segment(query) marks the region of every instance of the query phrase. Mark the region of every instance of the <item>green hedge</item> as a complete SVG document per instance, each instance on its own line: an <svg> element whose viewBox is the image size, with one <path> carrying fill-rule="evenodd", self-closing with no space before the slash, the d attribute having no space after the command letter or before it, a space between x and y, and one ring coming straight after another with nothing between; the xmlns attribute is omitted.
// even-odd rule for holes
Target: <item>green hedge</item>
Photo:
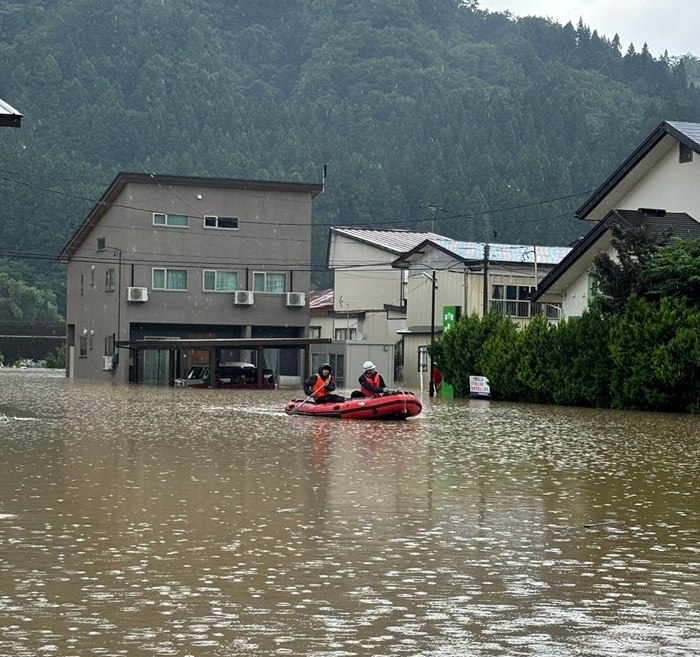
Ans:
<svg viewBox="0 0 700 657"><path fill-rule="evenodd" d="M430 348L436 365L442 372L445 381L453 385L457 396L469 396L469 375L482 375L489 378L493 399L535 403L662 411L700 412L700 312L682 299L663 299L659 304L632 296L622 316L604 316L594 310L554 325L541 316L536 317L520 331L509 318L491 314L482 319L475 315L464 317Z"/></svg>

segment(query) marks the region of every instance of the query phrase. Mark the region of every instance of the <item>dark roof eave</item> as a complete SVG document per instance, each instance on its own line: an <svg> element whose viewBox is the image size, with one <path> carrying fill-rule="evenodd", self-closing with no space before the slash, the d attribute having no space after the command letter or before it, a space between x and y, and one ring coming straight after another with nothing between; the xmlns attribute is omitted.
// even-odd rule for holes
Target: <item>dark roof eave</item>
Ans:
<svg viewBox="0 0 700 657"><path fill-rule="evenodd" d="M562 276L599 241L604 233L609 230L611 224L615 223L627 228L634 228L646 224L650 230L657 232L668 227L673 231L671 235L687 239L700 239L700 224L686 213L665 213L659 217L639 211L623 210L612 210L587 233L564 259L541 280L536 291L531 296L531 301L538 301L549 289Z"/></svg>
<svg viewBox="0 0 700 657"><path fill-rule="evenodd" d="M573 266L602 236L606 232L613 221L627 223L623 218L618 215L616 211L612 211L602 220L595 225L578 243L565 258L548 273L538 284L536 291L531 294L530 301L535 303L549 288L549 287Z"/></svg>

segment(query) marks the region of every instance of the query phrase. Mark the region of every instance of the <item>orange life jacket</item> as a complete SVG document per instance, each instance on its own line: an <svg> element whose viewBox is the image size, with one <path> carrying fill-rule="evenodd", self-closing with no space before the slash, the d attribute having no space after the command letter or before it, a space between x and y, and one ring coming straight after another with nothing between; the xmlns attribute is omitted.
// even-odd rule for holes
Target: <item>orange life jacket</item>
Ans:
<svg viewBox="0 0 700 657"><path fill-rule="evenodd" d="M373 377L372 377L365 373L364 376L368 383L374 387L377 388L381 386L380 375L377 371ZM369 397L373 397L380 393L375 393L361 385L361 390L365 396Z"/></svg>
<svg viewBox="0 0 700 657"><path fill-rule="evenodd" d="M316 379L315 383L311 387L312 394L316 400L317 399L329 394L325 388L325 383L329 383L332 381L332 377L330 374L325 380L318 374L316 374Z"/></svg>

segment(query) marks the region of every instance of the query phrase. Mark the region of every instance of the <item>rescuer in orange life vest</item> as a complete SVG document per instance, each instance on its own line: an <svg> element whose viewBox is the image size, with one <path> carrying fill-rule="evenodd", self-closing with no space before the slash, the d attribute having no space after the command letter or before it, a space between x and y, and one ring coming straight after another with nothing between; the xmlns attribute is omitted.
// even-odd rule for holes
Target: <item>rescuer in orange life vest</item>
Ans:
<svg viewBox="0 0 700 657"><path fill-rule="evenodd" d="M304 381L304 390L308 397L313 397L316 404L345 402L345 397L334 394L328 394L333 392L336 387L332 380L331 371L331 366L325 363L319 367L318 372Z"/></svg>
<svg viewBox="0 0 700 657"><path fill-rule="evenodd" d="M381 394L388 392L384 379L377 371L375 366L372 361L366 361L363 365L363 374L358 378L361 388L361 392L364 396L371 397L375 397Z"/></svg>

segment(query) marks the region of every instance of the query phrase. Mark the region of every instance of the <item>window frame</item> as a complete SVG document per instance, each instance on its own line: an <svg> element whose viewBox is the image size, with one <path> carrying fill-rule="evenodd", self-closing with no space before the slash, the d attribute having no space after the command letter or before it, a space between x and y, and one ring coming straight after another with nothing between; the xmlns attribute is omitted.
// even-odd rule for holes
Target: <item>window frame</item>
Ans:
<svg viewBox="0 0 700 657"><path fill-rule="evenodd" d="M550 319L559 319L561 312L561 304L551 304L533 303L529 298L537 288L532 285L498 283L491 286L491 294L489 298L489 309L498 311L502 316L517 319L530 319L544 310L545 318Z"/></svg>
<svg viewBox="0 0 700 657"><path fill-rule="evenodd" d="M226 270L204 269L202 277L202 291L209 293L226 293L230 294L234 292L238 289L238 272L231 270ZM219 276L222 274L231 274L235 276L235 280L233 289L219 289ZM214 273L214 288L212 289L206 286L207 273Z"/></svg>
<svg viewBox="0 0 700 657"><path fill-rule="evenodd" d="M105 271L105 292L114 292L116 288L116 268L107 268Z"/></svg>
<svg viewBox="0 0 700 657"><path fill-rule="evenodd" d="M336 327L334 330L334 341L350 342L354 341L357 333L357 327L350 327L349 332L349 338L348 335L348 327Z"/></svg>
<svg viewBox="0 0 700 657"><path fill-rule="evenodd" d="M160 267L153 267L152 270L151 281L153 290L172 292L187 292L188 290L189 278L187 269L180 269ZM169 287L169 273L183 272L185 280L185 287ZM160 287L156 285L156 272L163 272L163 278L164 286Z"/></svg>
<svg viewBox="0 0 700 657"><path fill-rule="evenodd" d="M685 144L679 141L679 163L684 164L693 162L694 152L692 148Z"/></svg>
<svg viewBox="0 0 700 657"><path fill-rule="evenodd" d="M239 217L212 215L204 215L203 220L203 228L206 230L223 230L238 231L240 227ZM219 224L222 222L226 222L228 221L235 222L236 226L223 226ZM207 225L207 221L213 221L215 225Z"/></svg>
<svg viewBox="0 0 700 657"><path fill-rule="evenodd" d="M152 224L157 227L178 228L189 228L189 215L158 212L152 212ZM170 223L171 218L185 218L185 224ZM163 217L163 222L158 222L156 221L156 217Z"/></svg>
<svg viewBox="0 0 700 657"><path fill-rule="evenodd" d="M257 294L274 294L281 295L286 293L287 289L287 273L274 271L269 272L261 271L254 271L252 275L253 287L253 292ZM268 284L268 279L273 276L279 276L283 277L283 289L280 291L276 290L270 291ZM256 282L262 275L264 282L263 289L258 289L256 286Z"/></svg>

